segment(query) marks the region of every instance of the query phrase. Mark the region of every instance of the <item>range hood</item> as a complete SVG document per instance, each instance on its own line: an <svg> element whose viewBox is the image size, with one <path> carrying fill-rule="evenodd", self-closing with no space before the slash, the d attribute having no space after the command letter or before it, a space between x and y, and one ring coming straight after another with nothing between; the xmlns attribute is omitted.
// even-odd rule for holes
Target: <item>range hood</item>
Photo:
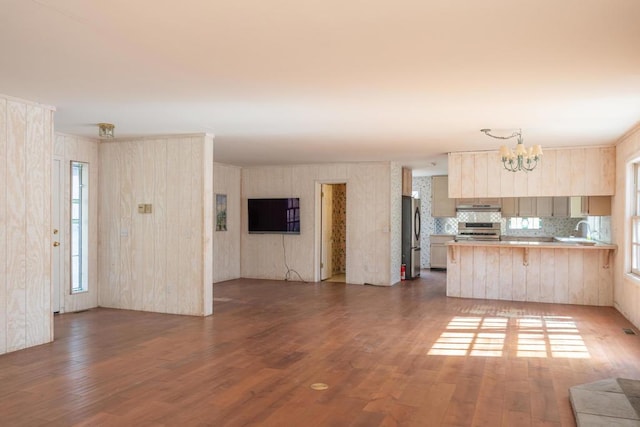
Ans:
<svg viewBox="0 0 640 427"><path fill-rule="evenodd" d="M457 201L456 206L456 211L461 212L501 212L501 204L491 201L487 201L479 200L474 202L462 201Z"/></svg>

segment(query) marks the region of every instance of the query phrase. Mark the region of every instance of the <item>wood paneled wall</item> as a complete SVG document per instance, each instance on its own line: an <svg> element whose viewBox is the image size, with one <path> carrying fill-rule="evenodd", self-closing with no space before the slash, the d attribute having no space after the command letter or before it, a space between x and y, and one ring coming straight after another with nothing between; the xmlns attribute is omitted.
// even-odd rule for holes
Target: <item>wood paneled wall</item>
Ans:
<svg viewBox="0 0 640 427"><path fill-rule="evenodd" d="M100 143L99 287L99 305L106 307L194 315L207 315L212 313L213 253L213 138L205 135L187 135L106 142ZM152 204L152 214L138 214L138 204Z"/></svg>
<svg viewBox="0 0 640 427"><path fill-rule="evenodd" d="M640 278L630 275L631 261L631 254L630 243L631 227L629 218L632 214L632 206L634 206L633 194L632 162L640 160L640 126L638 126L620 140L617 146L616 194L612 201L612 234L613 240L619 247L615 260L614 305L627 319L640 329Z"/></svg>
<svg viewBox="0 0 640 427"><path fill-rule="evenodd" d="M284 279L286 271L284 260L283 235L247 234L247 198L300 197L301 211L301 235L284 235L288 267L296 270L305 281L314 281L314 265L320 255L316 251L316 184L320 182L347 182L347 232L346 279L348 283L360 284L393 285L390 273L391 249L390 222L392 217L390 210L391 204L390 163L375 163L282 166L278 167L251 167L242 169L242 251L241 276L248 278ZM401 169L397 167L396 191L401 192Z"/></svg>
<svg viewBox="0 0 640 427"><path fill-rule="evenodd" d="M582 196L613 195L615 191L615 178L616 162L615 146L599 147L552 149L546 149L538 166L533 171L525 173L513 173L504 169L498 152L473 152L449 153L448 165L449 198L513 197L566 196Z"/></svg>
<svg viewBox="0 0 640 427"><path fill-rule="evenodd" d="M53 108L0 95L0 354L48 342L53 339L53 316L51 304L51 165L53 138Z"/></svg>
<svg viewBox="0 0 640 427"><path fill-rule="evenodd" d="M227 194L227 231L214 231L213 283L240 278L240 260L241 200L241 168L222 164L214 163L214 194Z"/></svg>
<svg viewBox="0 0 640 427"><path fill-rule="evenodd" d="M62 221L62 243L64 265L59 296L61 312L71 312L83 310L98 306L98 210L99 188L99 141L91 139L56 133L54 143L54 155L62 160L63 192L64 215ZM71 160L89 163L89 255L88 292L70 294L71 278L71 269L70 265L71 255L70 251L71 191L71 180L70 164Z"/></svg>

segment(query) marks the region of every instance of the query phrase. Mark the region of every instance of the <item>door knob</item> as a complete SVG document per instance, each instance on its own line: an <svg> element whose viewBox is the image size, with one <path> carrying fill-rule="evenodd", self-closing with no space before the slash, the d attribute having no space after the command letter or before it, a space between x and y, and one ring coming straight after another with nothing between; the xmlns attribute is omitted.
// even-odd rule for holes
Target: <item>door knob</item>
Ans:
<svg viewBox="0 0 640 427"><path fill-rule="evenodd" d="M53 232L53 234L58 234L59 230L58 229L54 229Z"/></svg>
<svg viewBox="0 0 640 427"><path fill-rule="evenodd" d="M56 241L54 243L53 241L53 246L56 247L60 246L60 243Z"/></svg>

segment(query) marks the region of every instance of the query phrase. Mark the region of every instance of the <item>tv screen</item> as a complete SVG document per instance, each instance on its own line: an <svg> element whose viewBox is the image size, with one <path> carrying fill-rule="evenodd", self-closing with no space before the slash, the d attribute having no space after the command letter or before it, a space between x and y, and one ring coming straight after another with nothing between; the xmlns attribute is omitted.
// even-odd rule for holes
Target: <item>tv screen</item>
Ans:
<svg viewBox="0 0 640 427"><path fill-rule="evenodd" d="M300 234L300 217L299 198L271 198L269 199L248 199L248 232L253 234L266 233L289 234Z"/></svg>

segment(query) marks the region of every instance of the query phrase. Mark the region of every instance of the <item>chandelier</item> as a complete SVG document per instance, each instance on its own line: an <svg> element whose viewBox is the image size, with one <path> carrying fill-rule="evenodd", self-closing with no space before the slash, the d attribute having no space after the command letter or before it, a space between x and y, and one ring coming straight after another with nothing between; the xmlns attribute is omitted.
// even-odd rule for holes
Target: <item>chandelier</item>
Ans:
<svg viewBox="0 0 640 427"><path fill-rule="evenodd" d="M503 165L505 169L512 172L523 171L527 172L535 169L542 155L542 150L541 145L535 145L527 149L524 144L522 138L522 133L520 129L508 136L500 136L492 134L490 129L482 129L480 131L493 138L506 140L517 137L517 143L515 149L512 150L503 144L500 148L500 154L502 159Z"/></svg>
<svg viewBox="0 0 640 427"><path fill-rule="evenodd" d="M99 135L100 138L114 138L114 125L110 123L98 123Z"/></svg>

